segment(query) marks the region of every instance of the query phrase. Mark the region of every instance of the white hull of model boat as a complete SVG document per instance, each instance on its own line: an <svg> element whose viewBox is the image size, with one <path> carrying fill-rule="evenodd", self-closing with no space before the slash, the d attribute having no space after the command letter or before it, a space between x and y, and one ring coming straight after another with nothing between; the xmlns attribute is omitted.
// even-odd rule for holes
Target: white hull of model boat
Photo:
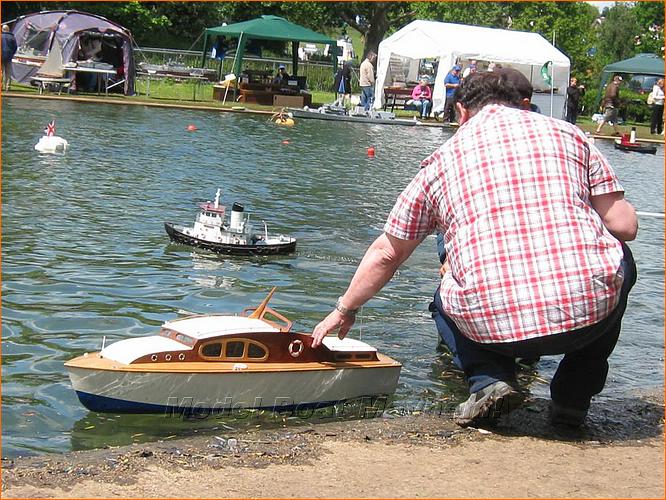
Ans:
<svg viewBox="0 0 666 500"><path fill-rule="evenodd" d="M291 332L292 322L267 305L274 288L257 308L247 308L240 314L194 315L165 322L157 335L121 340L103 348L100 352L79 356L65 363L74 389L83 405L93 411L140 413L159 412L187 412L207 409L215 411L243 408L283 409L287 407L324 406L365 396L389 395L395 391L401 368L400 363L380 353L373 347L359 340L327 337L316 347L312 348L312 336L307 333Z"/></svg>
<svg viewBox="0 0 666 500"><path fill-rule="evenodd" d="M34 147L35 150L44 153L53 153L64 152L69 149L69 143L64 139L58 136L42 136L39 141Z"/></svg>
<svg viewBox="0 0 666 500"><path fill-rule="evenodd" d="M347 363L345 367L308 364L304 366L264 365L254 370L252 365L230 364L227 373L195 373L196 368L190 364L182 367L186 372L169 371L165 372L124 371L120 366L113 370L94 370L68 367L72 385L82 403L89 409L95 411L133 412L139 413L168 411L181 412L206 409L216 411L245 408L279 409L312 406L324 406L359 397L392 394L396 389L401 365L386 357L385 366L369 366L363 363ZM172 369L178 369L174 363Z"/></svg>

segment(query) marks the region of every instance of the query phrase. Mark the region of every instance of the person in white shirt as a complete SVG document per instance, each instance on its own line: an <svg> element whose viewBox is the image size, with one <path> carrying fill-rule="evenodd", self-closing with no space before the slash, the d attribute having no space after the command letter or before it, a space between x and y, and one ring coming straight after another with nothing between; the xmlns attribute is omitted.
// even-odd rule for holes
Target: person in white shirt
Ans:
<svg viewBox="0 0 666 500"><path fill-rule="evenodd" d="M361 90L360 105L363 106L366 111L368 111L374 102L374 90L375 78L374 67L373 65L376 60L377 56L374 52L370 51L367 55L365 60L361 64L359 70L360 75L359 78L359 83Z"/></svg>
<svg viewBox="0 0 666 500"><path fill-rule="evenodd" d="M651 134L663 134L663 123L664 101L664 79L659 79L653 87L652 92L653 104L651 122Z"/></svg>

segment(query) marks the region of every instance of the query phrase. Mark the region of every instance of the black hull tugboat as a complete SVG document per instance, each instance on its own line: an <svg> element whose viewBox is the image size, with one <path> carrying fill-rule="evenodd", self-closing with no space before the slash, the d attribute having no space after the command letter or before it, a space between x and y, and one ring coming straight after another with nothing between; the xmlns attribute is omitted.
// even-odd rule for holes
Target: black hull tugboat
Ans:
<svg viewBox="0 0 666 500"><path fill-rule="evenodd" d="M637 142L633 143L627 142L622 142L621 138L615 141L615 148L621 150L631 152L636 152L646 154L656 154L658 148L654 145Z"/></svg>
<svg viewBox="0 0 666 500"><path fill-rule="evenodd" d="M636 152L646 154L656 154L657 148L655 145L643 143L636 140L636 129L633 127L630 134L623 134L621 138L615 140L614 148L629 152Z"/></svg>
<svg viewBox="0 0 666 500"><path fill-rule="evenodd" d="M192 246L227 255L243 255L247 256L288 254L294 252L296 247L296 239L285 235L269 235L266 224L262 233L255 232L250 221L250 216L245 214L243 205L237 203L233 204L228 225L226 221L225 207L219 204L220 192L218 188L214 202L201 203L199 206L201 210L196 219L193 227L179 226L165 221L165 230L172 241L178 243Z"/></svg>

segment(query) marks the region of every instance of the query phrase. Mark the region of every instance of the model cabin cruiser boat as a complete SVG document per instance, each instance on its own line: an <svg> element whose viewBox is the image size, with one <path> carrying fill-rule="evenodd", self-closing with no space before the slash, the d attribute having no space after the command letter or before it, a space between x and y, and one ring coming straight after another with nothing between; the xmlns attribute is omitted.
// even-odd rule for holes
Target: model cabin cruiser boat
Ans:
<svg viewBox="0 0 666 500"><path fill-rule="evenodd" d="M65 363L74 389L83 405L92 411L137 413L172 412L184 413L193 409L226 410L230 408L294 408L327 406L346 400L368 396L389 395L395 391L402 365L362 341L346 338L326 337L320 346L312 349L310 334L290 331L293 323L267 305L275 287L258 307L245 309L240 315L200 315L165 322L157 335L122 340L105 347L99 352L85 354Z"/></svg>
<svg viewBox="0 0 666 500"><path fill-rule="evenodd" d="M376 124L413 126L420 123L414 120L396 119L394 114L390 112L369 110L367 111L359 106L349 111L342 106L326 105L316 109L312 109L307 107L301 108L288 108L289 114L297 118L306 118L333 121L369 123Z"/></svg>
<svg viewBox="0 0 666 500"><path fill-rule="evenodd" d="M245 215L243 204L233 203L229 224L226 223L225 208L219 202L221 190L218 188L214 202L207 202L199 205L201 210L196 219L193 227L185 227L166 222L165 229L171 240L178 243L199 247L219 253L239 255L267 255L284 254L294 252L296 247L296 239L285 235L269 235L266 224L262 233L254 232L249 215Z"/></svg>

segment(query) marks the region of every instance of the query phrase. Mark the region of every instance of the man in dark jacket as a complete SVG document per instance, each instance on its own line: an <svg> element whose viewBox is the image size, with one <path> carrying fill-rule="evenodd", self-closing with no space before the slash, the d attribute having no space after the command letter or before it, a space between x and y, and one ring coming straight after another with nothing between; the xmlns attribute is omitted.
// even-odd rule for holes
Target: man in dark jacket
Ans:
<svg viewBox="0 0 666 500"><path fill-rule="evenodd" d="M619 108L621 103L619 90L622 80L622 76L616 75L611 83L608 84L602 104L602 108L604 112L602 120L599 124L595 132L596 134L600 133L602 128L605 123L611 123L614 130L614 135L619 136L621 135L617 125Z"/></svg>
<svg viewBox="0 0 666 500"><path fill-rule="evenodd" d="M570 84L566 92L566 114L565 118L569 123L576 124L577 118L579 112L580 100L585 93L585 87L582 85L578 85L577 78L573 76L570 80Z"/></svg>
<svg viewBox="0 0 666 500"><path fill-rule="evenodd" d="M8 25L2 25L2 86L3 90L9 90L11 81L12 59L17 50L17 43L13 34L11 33Z"/></svg>

